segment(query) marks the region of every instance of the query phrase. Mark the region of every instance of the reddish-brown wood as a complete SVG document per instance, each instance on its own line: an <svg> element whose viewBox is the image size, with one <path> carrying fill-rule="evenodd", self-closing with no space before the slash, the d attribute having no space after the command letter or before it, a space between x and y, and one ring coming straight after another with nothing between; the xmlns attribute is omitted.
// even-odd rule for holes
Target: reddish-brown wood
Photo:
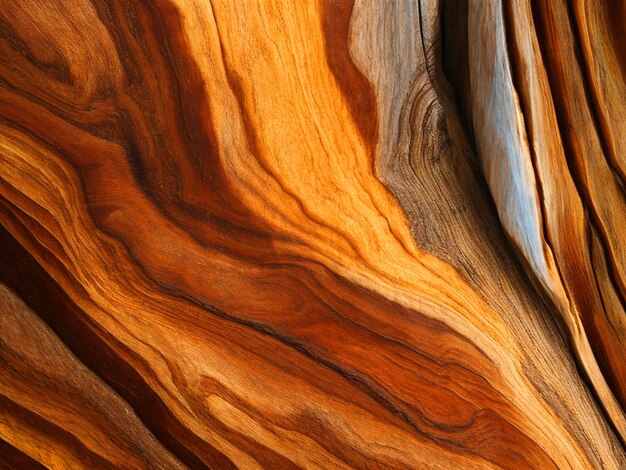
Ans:
<svg viewBox="0 0 626 470"><path fill-rule="evenodd" d="M0 285L0 460L7 467L104 468L625 468L624 373L624 203L621 140L624 57L617 19L624 9L587 2L393 1L210 0L118 1L82 0L0 0Z"/></svg>

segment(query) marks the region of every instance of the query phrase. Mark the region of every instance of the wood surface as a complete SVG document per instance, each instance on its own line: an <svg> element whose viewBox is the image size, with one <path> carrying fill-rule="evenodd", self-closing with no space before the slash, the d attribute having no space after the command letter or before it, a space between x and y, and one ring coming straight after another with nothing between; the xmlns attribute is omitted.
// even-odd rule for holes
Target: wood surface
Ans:
<svg viewBox="0 0 626 470"><path fill-rule="evenodd" d="M626 155L626 6L622 1L556 0L0 0L0 468L247 468L626 469Z"/></svg>

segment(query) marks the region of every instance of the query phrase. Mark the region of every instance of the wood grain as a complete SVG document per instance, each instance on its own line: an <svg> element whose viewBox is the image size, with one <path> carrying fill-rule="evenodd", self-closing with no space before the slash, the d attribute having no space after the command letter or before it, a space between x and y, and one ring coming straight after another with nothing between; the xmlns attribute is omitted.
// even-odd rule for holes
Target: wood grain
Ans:
<svg viewBox="0 0 626 470"><path fill-rule="evenodd" d="M72 355L46 324L5 287L0 287L0 328L4 331L0 348L2 356L1 431L8 441L33 458L50 466L98 467L111 466L152 466L156 468L182 468L181 464L171 456L145 427L124 401Z"/></svg>
<svg viewBox="0 0 626 470"><path fill-rule="evenodd" d="M480 1L470 6L469 37L472 116L481 161L503 225L514 245L542 287L551 297L566 325L574 352L623 442L626 436L626 421L622 410L625 404L624 292L621 273L624 269L623 240L626 227L623 178L620 174L616 137L623 115L618 105L623 99L623 79L619 66L620 52L608 31L613 27L608 17L616 13L607 6L580 2L571 8L561 1L532 5L526 1L516 1L504 4L492 3L489 18L481 17L484 7ZM483 64L496 57L486 79ZM494 45L496 51L470 45L481 43ZM613 76L608 87L600 74ZM608 106L609 93L617 106ZM488 152L495 142L499 152ZM593 50L589 42L592 35L595 42ZM490 109L484 110L484 103L490 103Z"/></svg>
<svg viewBox="0 0 626 470"><path fill-rule="evenodd" d="M588 3L407 0L380 2L372 0L157 0L152 1L49 0L0 0L0 323L0 461L9 468L379 468L626 468L624 405L624 219L621 104L624 60L617 17L625 10Z"/></svg>

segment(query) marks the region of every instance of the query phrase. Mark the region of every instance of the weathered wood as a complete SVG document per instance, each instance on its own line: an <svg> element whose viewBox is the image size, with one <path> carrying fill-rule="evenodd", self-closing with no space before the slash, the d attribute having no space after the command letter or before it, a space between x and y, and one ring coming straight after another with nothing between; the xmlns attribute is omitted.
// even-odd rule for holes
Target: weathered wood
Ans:
<svg viewBox="0 0 626 470"><path fill-rule="evenodd" d="M105 1L96 0L0 0L0 283L0 459L10 466L161 468L625 468L624 275L626 264L622 137L625 54L618 34L624 9L587 2L468 1L221 0Z"/></svg>

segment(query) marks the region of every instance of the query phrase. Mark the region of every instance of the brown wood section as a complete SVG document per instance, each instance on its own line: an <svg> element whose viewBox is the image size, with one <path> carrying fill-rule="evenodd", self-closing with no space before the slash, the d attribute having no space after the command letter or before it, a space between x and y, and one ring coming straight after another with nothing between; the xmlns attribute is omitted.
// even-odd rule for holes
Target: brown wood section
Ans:
<svg viewBox="0 0 626 470"><path fill-rule="evenodd" d="M619 31L625 7L600 2L440 0L148 0L0 0L0 464L5 468L439 468L626 468L625 373L626 218L624 136L626 58Z"/></svg>

